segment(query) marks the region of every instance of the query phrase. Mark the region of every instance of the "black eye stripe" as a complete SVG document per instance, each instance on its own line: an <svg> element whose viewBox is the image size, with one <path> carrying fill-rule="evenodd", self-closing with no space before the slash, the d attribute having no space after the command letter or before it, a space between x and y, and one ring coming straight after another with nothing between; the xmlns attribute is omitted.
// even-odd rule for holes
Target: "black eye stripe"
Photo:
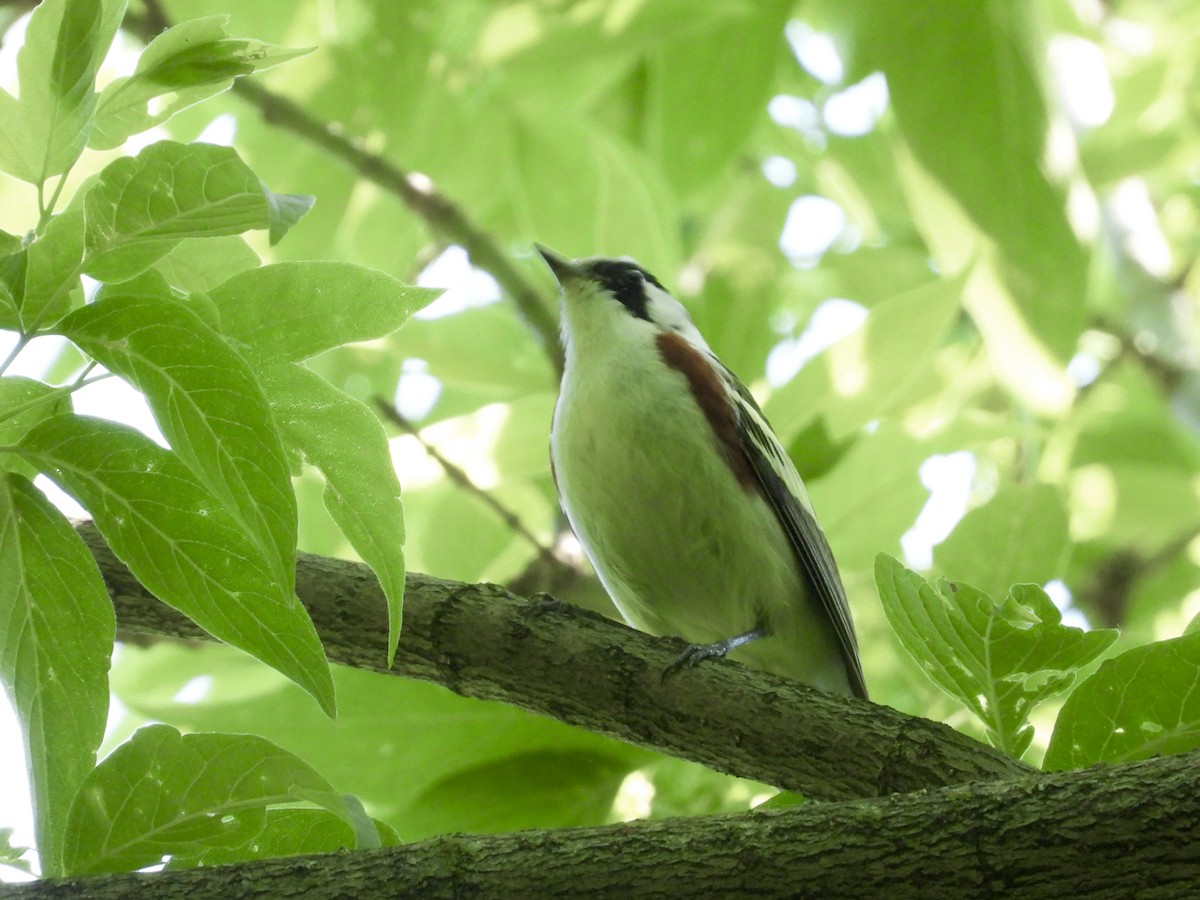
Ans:
<svg viewBox="0 0 1200 900"><path fill-rule="evenodd" d="M611 292L634 316L650 321L646 303L644 284L649 283L665 291L661 283L649 272L632 262L616 260L597 260L586 265L587 269L603 287Z"/></svg>
<svg viewBox="0 0 1200 900"><path fill-rule="evenodd" d="M638 267L639 272L640 271L647 282L654 285L665 292L666 290L656 277L646 270L644 268Z"/></svg>

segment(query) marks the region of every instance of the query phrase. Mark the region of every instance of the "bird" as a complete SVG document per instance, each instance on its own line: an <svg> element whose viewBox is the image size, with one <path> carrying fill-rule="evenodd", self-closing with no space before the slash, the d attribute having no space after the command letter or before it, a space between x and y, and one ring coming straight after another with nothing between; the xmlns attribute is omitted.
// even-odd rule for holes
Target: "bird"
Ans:
<svg viewBox="0 0 1200 900"><path fill-rule="evenodd" d="M852 615L831 549L819 525L800 475L748 389L717 358L683 307L650 272L628 257L569 259L538 243L535 247L559 284L565 364L550 433L551 469L563 510L595 572L627 624L652 635L681 637L692 646L664 674L725 654L754 667L842 695L868 698Z"/></svg>

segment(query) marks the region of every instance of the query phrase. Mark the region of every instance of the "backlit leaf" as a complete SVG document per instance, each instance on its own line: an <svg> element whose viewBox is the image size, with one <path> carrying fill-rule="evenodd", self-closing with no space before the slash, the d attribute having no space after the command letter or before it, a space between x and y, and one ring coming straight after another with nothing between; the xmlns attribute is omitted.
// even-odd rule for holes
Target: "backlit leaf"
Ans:
<svg viewBox="0 0 1200 900"><path fill-rule="evenodd" d="M66 871L76 875L134 870L158 862L173 851L194 854L205 849L238 847L249 842L265 828L268 807L312 800L346 820L350 816L344 800L325 779L301 759L259 736L211 733L182 735L167 725L145 726L103 761L86 780L70 813L65 858Z"/></svg>
<svg viewBox="0 0 1200 900"><path fill-rule="evenodd" d="M264 558L260 544L250 537L218 498L201 484L176 456L130 428L107 421L67 415L40 424L23 439L20 452L87 508L110 547L147 589L218 638L243 649L300 684L331 714L334 707L333 688L324 652L308 614L293 592L278 579L277 565Z"/></svg>
<svg viewBox="0 0 1200 900"><path fill-rule="evenodd" d="M939 579L935 587L884 553L876 557L876 581L887 616L906 650L933 682L976 714L985 723L994 746L1018 758L1028 747L1034 733L1027 721L1034 705L1070 686L1076 671L1097 657L1117 638L1115 630L1087 631L1062 625L1060 613L1039 586L1026 584L1014 585L1000 604L970 585Z"/></svg>
<svg viewBox="0 0 1200 900"><path fill-rule="evenodd" d="M23 477L10 473L0 478L0 609L0 676L21 723L35 806L37 841L43 869L47 875L61 876L63 839L68 811L83 778L92 768L104 733L108 709L108 671L115 631L113 607L92 555L66 519Z"/></svg>

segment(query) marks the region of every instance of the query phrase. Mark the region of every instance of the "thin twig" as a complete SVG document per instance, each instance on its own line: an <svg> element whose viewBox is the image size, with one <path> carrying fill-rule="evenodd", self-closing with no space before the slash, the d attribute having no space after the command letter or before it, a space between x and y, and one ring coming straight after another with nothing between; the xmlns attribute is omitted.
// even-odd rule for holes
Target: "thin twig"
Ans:
<svg viewBox="0 0 1200 900"><path fill-rule="evenodd" d="M19 355L30 340L32 336L22 331L18 336L17 340L11 350L7 355L0 363L0 375L3 375Z"/></svg>
<svg viewBox="0 0 1200 900"><path fill-rule="evenodd" d="M1100 317L1095 322L1093 327L1114 337L1119 343L1119 352L1117 358L1134 358L1166 391L1174 391L1188 378L1196 374L1196 367L1170 359L1161 354L1140 346L1136 336L1125 327L1107 318Z"/></svg>
<svg viewBox="0 0 1200 900"><path fill-rule="evenodd" d="M383 398L376 398L375 402L382 415L401 430L415 438L430 457L441 467L452 482L478 499L491 510L514 532L520 536L536 549L538 555L545 563L558 567L563 565L555 556L551 549L543 545L514 512L510 510L489 493L474 483L465 471L447 458L421 435L419 428Z"/></svg>
<svg viewBox="0 0 1200 900"><path fill-rule="evenodd" d="M1185 530L1156 551L1146 555L1133 548L1118 548L1095 565L1089 583L1078 593L1077 604L1081 609L1097 612L1102 627L1117 627L1123 624L1128 606L1138 582L1144 580L1171 562L1200 536L1200 529L1193 527Z"/></svg>

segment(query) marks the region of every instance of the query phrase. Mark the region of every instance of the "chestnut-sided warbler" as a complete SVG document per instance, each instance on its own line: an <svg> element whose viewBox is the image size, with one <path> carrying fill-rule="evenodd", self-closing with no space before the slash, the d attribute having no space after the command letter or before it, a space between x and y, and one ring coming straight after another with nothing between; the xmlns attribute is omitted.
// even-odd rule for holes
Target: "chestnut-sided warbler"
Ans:
<svg viewBox="0 0 1200 900"><path fill-rule="evenodd" d="M569 260L539 245L538 249L561 286L565 368L550 437L552 465L563 508L591 563L622 616L633 626L654 635L678 635L693 643L681 663L729 654L747 664L836 692L867 697L851 615L832 552L816 520L802 480L750 393L713 353L685 311L653 275L629 259L593 258Z"/></svg>

